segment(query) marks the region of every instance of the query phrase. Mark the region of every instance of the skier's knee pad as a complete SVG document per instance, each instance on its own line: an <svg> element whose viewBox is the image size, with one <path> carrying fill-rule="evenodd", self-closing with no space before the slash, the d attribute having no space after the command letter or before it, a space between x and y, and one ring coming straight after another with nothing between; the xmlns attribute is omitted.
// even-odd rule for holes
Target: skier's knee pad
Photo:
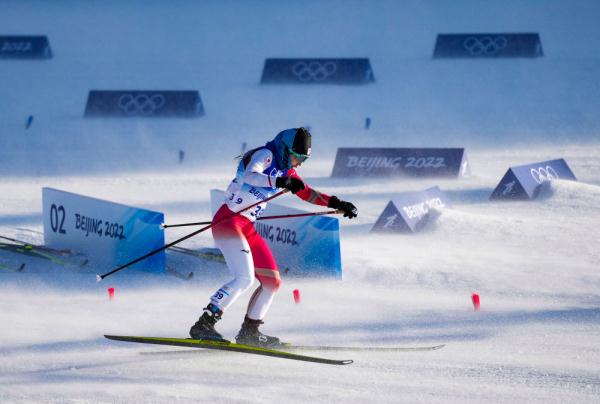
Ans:
<svg viewBox="0 0 600 404"><path fill-rule="evenodd" d="M272 277L258 276L258 278L263 288L268 290L272 292L277 292L280 287L281 283L281 279L279 276L275 277Z"/></svg>
<svg viewBox="0 0 600 404"><path fill-rule="evenodd" d="M278 277L272 282L272 286L271 287L273 292L277 292L279 289L281 285L281 279L282 278Z"/></svg>

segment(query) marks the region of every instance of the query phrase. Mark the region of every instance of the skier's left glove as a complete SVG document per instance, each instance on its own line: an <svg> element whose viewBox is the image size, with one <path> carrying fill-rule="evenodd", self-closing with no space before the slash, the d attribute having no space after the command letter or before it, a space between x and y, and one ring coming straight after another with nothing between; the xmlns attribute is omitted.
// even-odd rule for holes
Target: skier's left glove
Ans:
<svg viewBox="0 0 600 404"><path fill-rule="evenodd" d="M335 196L331 196L328 205L329 208L331 208L342 211L344 216L351 219L358 216L358 211L356 207L352 203L341 200Z"/></svg>
<svg viewBox="0 0 600 404"><path fill-rule="evenodd" d="M305 189L305 185L302 180L294 177L276 177L276 188L284 188L290 190L294 194L300 191Z"/></svg>

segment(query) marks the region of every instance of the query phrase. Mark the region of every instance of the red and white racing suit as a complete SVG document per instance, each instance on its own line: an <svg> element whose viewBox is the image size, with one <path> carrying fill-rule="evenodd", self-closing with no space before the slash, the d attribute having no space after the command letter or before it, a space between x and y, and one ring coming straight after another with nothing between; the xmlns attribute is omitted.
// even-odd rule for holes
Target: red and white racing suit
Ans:
<svg viewBox="0 0 600 404"><path fill-rule="evenodd" d="M261 283L250 298L246 316L255 320L263 320L281 283L280 275L274 258L267 244L254 228L254 222L266 207L265 202L239 214L232 214L275 194L278 190L275 185L276 177L283 176L300 178L294 169L279 170L274 162L272 152L266 148L256 149L248 161L240 161L236 177L230 184L226 192L225 201L213 218L213 222L232 216L211 228L216 246L222 251L229 269L233 275L233 279L221 287L211 298L211 302L224 311L245 291L252 286L255 277ZM311 189L305 184L305 189L296 193L300 198L316 205L327 206L330 196Z"/></svg>

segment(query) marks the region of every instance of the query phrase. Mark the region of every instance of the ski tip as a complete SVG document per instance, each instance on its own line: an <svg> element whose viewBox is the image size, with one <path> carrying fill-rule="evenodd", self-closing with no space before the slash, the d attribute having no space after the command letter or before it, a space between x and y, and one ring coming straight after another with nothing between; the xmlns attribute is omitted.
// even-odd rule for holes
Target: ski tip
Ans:
<svg viewBox="0 0 600 404"><path fill-rule="evenodd" d="M343 360L339 362L343 365L345 365L351 364L355 361L351 360Z"/></svg>
<svg viewBox="0 0 600 404"><path fill-rule="evenodd" d="M96 275L96 282L98 283L102 281L102 277L100 275Z"/></svg>
<svg viewBox="0 0 600 404"><path fill-rule="evenodd" d="M111 340L122 341L129 341L133 338L137 338L135 337L128 336L114 335L106 335L105 333L104 337Z"/></svg>

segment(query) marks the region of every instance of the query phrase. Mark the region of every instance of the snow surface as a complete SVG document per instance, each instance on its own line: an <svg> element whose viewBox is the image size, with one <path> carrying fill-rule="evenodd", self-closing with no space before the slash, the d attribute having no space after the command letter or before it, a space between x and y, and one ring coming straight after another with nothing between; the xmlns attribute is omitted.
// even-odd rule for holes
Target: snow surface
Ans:
<svg viewBox="0 0 600 404"><path fill-rule="evenodd" d="M600 115L599 2L591 0L569 1L287 1L137 1L4 1L0 15L1 34L47 34L55 57L47 61L0 60L0 234L42 243L41 188L47 186L165 212L169 222L202 220L210 217L209 189L227 186L242 142L258 146L284 128L310 124L314 135L314 158L299 170L315 188L354 202L361 213L355 221L342 221L343 282L285 279L263 330L298 344L413 346L446 343L441 351L408 353L328 352L323 356L355 360L353 365L337 367L231 353L126 344L103 339L102 334L184 336L215 288L227 278L226 267L169 252L168 263L182 272L195 271L194 280L123 271L95 284L93 269L67 268L1 251L0 264L28 264L22 274L0 270L0 402L600 402L600 248ZM336 180L328 178L338 146L415 146L466 147L474 176L459 180ZM88 89L199 89L208 115L199 119L85 120L82 116ZM377 83L365 86L260 86L258 82L265 57L370 57ZM546 56L536 59L480 60L431 60L437 32L539 32ZM388 201L399 193L435 185L448 193L454 205L419 235L374 236L367 233ZM564 157L580 182L555 182L538 201L507 203L491 202L487 199L508 166ZM225 335L233 338L243 317L248 293L227 312L219 326ZM209 235L200 235L182 244L189 248L212 247ZM482 310L474 312L469 298L474 291L480 293ZM188 233L186 229L167 230L168 241ZM291 290L300 289L303 303L295 305ZM106 287L116 288L116 300L108 301ZM179 149L186 151L185 164L176 164ZM292 197L284 197L291 205L311 209ZM372 117L371 130L363 130L365 117ZM35 116L30 130L24 127L28 115Z"/></svg>

